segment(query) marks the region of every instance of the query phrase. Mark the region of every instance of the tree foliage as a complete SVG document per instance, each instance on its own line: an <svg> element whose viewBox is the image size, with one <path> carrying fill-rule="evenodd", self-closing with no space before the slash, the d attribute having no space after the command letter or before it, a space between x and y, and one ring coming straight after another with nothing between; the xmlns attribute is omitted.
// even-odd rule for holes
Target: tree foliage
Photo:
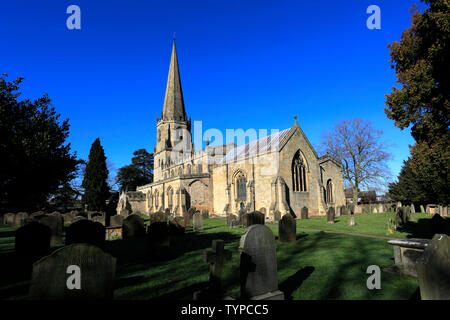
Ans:
<svg viewBox="0 0 450 320"><path fill-rule="evenodd" d="M386 106L385 111L389 119L394 120L397 127L403 129L412 125L411 132L417 142L432 142L444 135L448 138L449 117L450 105L449 96L450 76L450 2L446 0L431 0L423 2L429 3L429 8L422 13L413 6L412 23L410 27L402 33L400 42L395 41L388 45L391 56L391 67L395 68L397 79L402 88L393 87L392 92L386 96Z"/></svg>
<svg viewBox="0 0 450 320"><path fill-rule="evenodd" d="M86 165L84 178L81 186L84 188L84 194L82 198L82 203L88 206L88 210L93 210L106 211L106 201L110 196L110 189L107 181L109 173L106 164L106 157L102 146L98 137L93 143L91 147L88 161Z"/></svg>
<svg viewBox="0 0 450 320"><path fill-rule="evenodd" d="M337 123L331 132L325 132L322 138L320 151L327 154L340 163L344 178L353 190L353 199L358 199L358 191L361 186L368 188L385 184L389 179L390 173L386 162L391 158L391 154L387 152L387 144L381 140L382 131L378 131L372 128L371 124L360 119L354 119L350 120L344 120Z"/></svg>
<svg viewBox="0 0 450 320"><path fill-rule="evenodd" d="M123 167L119 169L116 179L121 191L135 191L137 186L144 185L153 182L153 171L154 159L153 154L148 153L145 149L140 149L133 152L132 164Z"/></svg>
<svg viewBox="0 0 450 320"><path fill-rule="evenodd" d="M55 193L59 188L75 177L76 167L79 162L76 157L76 153L72 154L70 143L65 143L69 133L69 119L59 122L60 116L50 104L50 99L47 94L33 101L27 99L19 101L20 92L18 90L23 78L18 78L9 83L5 73L0 79L0 194L0 210L11 210L11 211L40 209L47 206L47 201L51 194Z"/></svg>

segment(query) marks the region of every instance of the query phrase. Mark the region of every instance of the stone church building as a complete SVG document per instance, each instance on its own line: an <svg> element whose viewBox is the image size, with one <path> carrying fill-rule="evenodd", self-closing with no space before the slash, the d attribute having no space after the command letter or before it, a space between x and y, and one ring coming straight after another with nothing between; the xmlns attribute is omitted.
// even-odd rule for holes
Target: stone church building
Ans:
<svg viewBox="0 0 450 320"><path fill-rule="evenodd" d="M338 162L328 156L319 157L299 125L296 118L292 127L240 146L231 143L213 147L208 144L204 149L196 151L191 139L191 122L186 113L183 97L176 48L174 40L172 51L163 109L156 122L157 140L154 152L154 182L137 188L135 192L122 193L119 200L118 215L124 209L145 214L168 210L176 215L181 215L191 207L201 210L207 210L211 213L220 216L237 213L242 209L248 212L258 210L266 213L266 217L273 218L275 212L279 210L281 214L290 213L299 217L302 208L307 207L310 215L325 215L328 207L336 207L345 205L345 197L342 172Z"/></svg>

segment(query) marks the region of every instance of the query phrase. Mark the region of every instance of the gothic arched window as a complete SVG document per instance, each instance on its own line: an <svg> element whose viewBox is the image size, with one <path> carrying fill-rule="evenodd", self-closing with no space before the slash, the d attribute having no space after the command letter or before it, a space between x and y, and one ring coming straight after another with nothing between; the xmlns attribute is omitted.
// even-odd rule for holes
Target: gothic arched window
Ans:
<svg viewBox="0 0 450 320"><path fill-rule="evenodd" d="M301 153L299 149L295 155L292 162L292 169L293 191L302 192L308 191L307 190L307 179L306 172L307 174L306 162Z"/></svg>
<svg viewBox="0 0 450 320"><path fill-rule="evenodd" d="M154 199L155 209L158 210L159 204L159 193L157 189L154 194Z"/></svg>
<svg viewBox="0 0 450 320"><path fill-rule="evenodd" d="M167 191L168 199L168 205L169 209L171 209L173 205L173 190L170 186Z"/></svg>
<svg viewBox="0 0 450 320"><path fill-rule="evenodd" d="M246 199L246 179L245 175L241 172L238 172L235 177L236 195L236 200L241 201L245 201Z"/></svg>
<svg viewBox="0 0 450 320"><path fill-rule="evenodd" d="M148 191L147 196L148 205L148 209L151 209L153 204L153 197L151 191Z"/></svg>
<svg viewBox="0 0 450 320"><path fill-rule="evenodd" d="M334 202L333 195L333 184L331 179L330 178L327 182L326 195L326 202L328 203L332 203Z"/></svg>
<svg viewBox="0 0 450 320"><path fill-rule="evenodd" d="M188 175L191 174L191 166L189 163L186 168L186 172Z"/></svg>

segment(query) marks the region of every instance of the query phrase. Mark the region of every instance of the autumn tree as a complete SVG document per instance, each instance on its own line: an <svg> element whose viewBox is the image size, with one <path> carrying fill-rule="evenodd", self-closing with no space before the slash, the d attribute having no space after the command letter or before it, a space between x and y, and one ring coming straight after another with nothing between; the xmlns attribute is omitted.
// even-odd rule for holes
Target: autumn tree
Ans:
<svg viewBox="0 0 450 320"><path fill-rule="evenodd" d="M319 149L323 154L327 154L340 163L344 178L352 190L354 202L358 200L358 191L361 186L368 188L375 186L383 185L389 180L390 172L387 165L387 161L391 158L391 154L387 152L388 145L381 139L382 131L375 130L370 123L359 119L354 119L350 120L343 120L337 123L332 131L323 133L322 138L321 145Z"/></svg>

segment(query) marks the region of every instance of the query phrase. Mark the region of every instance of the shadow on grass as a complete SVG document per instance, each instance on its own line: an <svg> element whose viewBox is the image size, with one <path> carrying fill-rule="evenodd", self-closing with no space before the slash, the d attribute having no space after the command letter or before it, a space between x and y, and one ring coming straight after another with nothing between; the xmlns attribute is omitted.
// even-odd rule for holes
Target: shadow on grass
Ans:
<svg viewBox="0 0 450 320"><path fill-rule="evenodd" d="M408 222L397 228L398 232L408 233L407 238L420 238L431 239L434 234L433 229L438 230L441 228L437 227L433 227L433 223L432 219L427 218L425 219L420 219L416 222ZM440 227L442 228L439 232L443 232L448 235L450 235L450 218L446 217L443 217L443 225Z"/></svg>
<svg viewBox="0 0 450 320"><path fill-rule="evenodd" d="M285 296L285 300L293 300L292 293L301 286L304 281L314 272L315 268L311 266L307 266L298 271L294 274L288 277L286 280L279 284L279 289L283 292Z"/></svg>

